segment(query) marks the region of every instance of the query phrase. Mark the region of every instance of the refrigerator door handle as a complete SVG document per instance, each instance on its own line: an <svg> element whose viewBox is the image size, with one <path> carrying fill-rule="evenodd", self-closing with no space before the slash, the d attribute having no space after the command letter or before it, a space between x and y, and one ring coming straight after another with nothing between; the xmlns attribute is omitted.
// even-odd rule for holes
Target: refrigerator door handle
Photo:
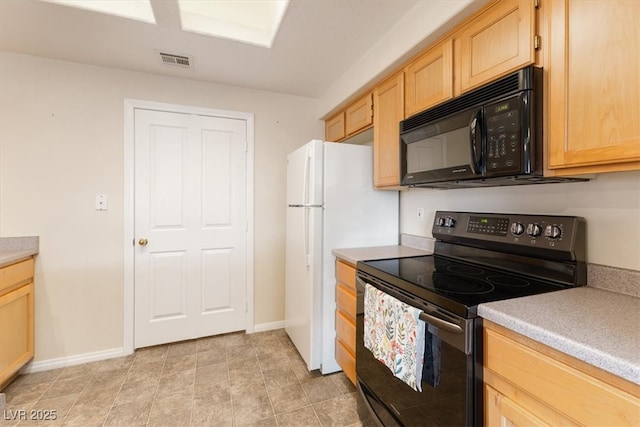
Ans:
<svg viewBox="0 0 640 427"><path fill-rule="evenodd" d="M307 152L305 158L305 164L303 182L303 192L302 197L303 205L308 205L309 203L308 197L309 197L310 172L311 160L312 155L311 154L311 150L307 148Z"/></svg>
<svg viewBox="0 0 640 427"><path fill-rule="evenodd" d="M310 242L309 229L309 222L310 208L306 207L304 209L304 226L303 235L305 252L305 256L306 266L309 267L311 266Z"/></svg>

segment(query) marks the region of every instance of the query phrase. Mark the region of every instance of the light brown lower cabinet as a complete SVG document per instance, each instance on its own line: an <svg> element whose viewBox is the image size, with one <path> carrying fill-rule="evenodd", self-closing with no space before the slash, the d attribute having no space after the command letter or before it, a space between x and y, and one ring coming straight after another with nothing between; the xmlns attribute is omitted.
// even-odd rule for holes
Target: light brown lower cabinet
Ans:
<svg viewBox="0 0 640 427"><path fill-rule="evenodd" d="M32 258L4 267L0 269L0 391L34 355L34 262Z"/></svg>
<svg viewBox="0 0 640 427"><path fill-rule="evenodd" d="M484 390L485 426L637 426L640 419L640 386L595 367L528 338L489 322L484 321Z"/></svg>
<svg viewBox="0 0 640 427"><path fill-rule="evenodd" d="M351 265L341 260L336 260L336 267L336 351L335 357L338 363L346 375L354 385L356 384L355 359L356 337L355 339L356 303L356 269Z"/></svg>

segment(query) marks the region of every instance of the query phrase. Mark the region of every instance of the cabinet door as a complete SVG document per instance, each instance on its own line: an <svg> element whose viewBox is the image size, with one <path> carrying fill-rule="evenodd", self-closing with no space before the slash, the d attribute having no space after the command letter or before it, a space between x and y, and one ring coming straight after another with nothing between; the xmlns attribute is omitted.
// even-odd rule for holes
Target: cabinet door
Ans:
<svg viewBox="0 0 640 427"><path fill-rule="evenodd" d="M34 314L33 283L29 283L0 297L0 388L9 379L27 362L33 357L34 327Z"/></svg>
<svg viewBox="0 0 640 427"><path fill-rule="evenodd" d="M462 92L476 87L524 66L534 63L535 59L535 53L533 45L535 24L535 10L534 1L528 0L505 0L496 3L466 25L456 37L456 47L460 48L456 74L460 80L460 88Z"/></svg>
<svg viewBox="0 0 640 427"><path fill-rule="evenodd" d="M400 158L399 125L404 116L404 73L400 73L385 81L374 90L374 154L374 184L376 188L391 187L396 187L400 185Z"/></svg>
<svg viewBox="0 0 640 427"><path fill-rule="evenodd" d="M344 110L338 114L325 122L325 140L332 142L337 142L341 140L346 136L345 131L345 117Z"/></svg>
<svg viewBox="0 0 640 427"><path fill-rule="evenodd" d="M453 44L451 38L433 47L410 63L405 69L405 118L414 114L453 97Z"/></svg>
<svg viewBox="0 0 640 427"><path fill-rule="evenodd" d="M485 425L490 426L533 426L546 427L551 425L544 422L511 400L504 396L488 385L485 385Z"/></svg>
<svg viewBox="0 0 640 427"><path fill-rule="evenodd" d="M547 168L552 169L565 169L554 174L640 169L640 20L640 2L599 0L589 1L553 0L543 5L548 31L545 41L544 49L549 51L545 63L546 74L547 130ZM595 166L585 170L571 169L582 166ZM617 164L618 168L606 169Z"/></svg>
<svg viewBox="0 0 640 427"><path fill-rule="evenodd" d="M371 125L373 120L372 99L371 93L369 93L356 101L348 107L345 112L345 127L347 135L351 135Z"/></svg>

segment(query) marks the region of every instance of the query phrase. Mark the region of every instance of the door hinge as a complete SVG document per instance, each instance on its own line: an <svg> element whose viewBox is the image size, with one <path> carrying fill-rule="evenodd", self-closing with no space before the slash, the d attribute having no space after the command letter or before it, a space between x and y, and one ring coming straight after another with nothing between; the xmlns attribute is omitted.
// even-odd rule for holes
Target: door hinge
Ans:
<svg viewBox="0 0 640 427"><path fill-rule="evenodd" d="M540 2L540 0L534 0L534 7L537 9L539 9L541 5Z"/></svg>
<svg viewBox="0 0 640 427"><path fill-rule="evenodd" d="M537 35L535 36L534 37L534 49L537 50L541 48L541 36Z"/></svg>

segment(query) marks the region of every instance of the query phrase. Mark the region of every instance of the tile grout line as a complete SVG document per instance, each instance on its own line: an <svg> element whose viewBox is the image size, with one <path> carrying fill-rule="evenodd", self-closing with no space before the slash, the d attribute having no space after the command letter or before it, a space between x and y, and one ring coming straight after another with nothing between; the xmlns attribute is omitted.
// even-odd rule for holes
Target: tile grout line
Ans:
<svg viewBox="0 0 640 427"><path fill-rule="evenodd" d="M273 414L274 421L276 422L276 426L278 426L276 414L270 394L266 384L266 381L264 376L264 372L262 366L260 362L260 356L255 345L253 338L251 338L252 347L253 347L258 363L263 384L265 388L265 392L269 401L270 406ZM261 421L263 420L259 420L257 421Z"/></svg>
<svg viewBox="0 0 640 427"><path fill-rule="evenodd" d="M233 403L233 394L231 390L231 371L229 365L229 361L227 351L227 342L226 337L225 335L224 343L225 359L225 363L227 370L227 379L229 387L229 399L231 407L231 411L232 419L231 421L233 426L237 425L236 424L235 415L235 411Z"/></svg>
<svg viewBox="0 0 640 427"><path fill-rule="evenodd" d="M156 389L153 396L151 400L151 405L148 412L146 421L144 424L145 426L149 424L150 417L153 406L155 402L163 375L162 374L164 370L168 356L170 345L167 345L167 349L164 358L161 370L160 371L160 377L158 380L158 384L156 385ZM132 369L134 363L137 357L137 353L136 355L130 369ZM125 380L126 382L126 375ZM135 355L135 349L134 352ZM129 371L127 374L128 375Z"/></svg>
<svg viewBox="0 0 640 427"><path fill-rule="evenodd" d="M106 416L102 424L103 427L105 427L106 424L112 411L118 396L122 390L127 377L132 368L136 358L135 349L134 350L133 356L134 354L133 362L130 364L121 384L119 389L114 398L113 401L110 406ZM125 356L123 357L127 357L129 356Z"/></svg>
<svg viewBox="0 0 640 427"><path fill-rule="evenodd" d="M33 404L31 408L39 403L46 394L57 380L58 379L65 368L62 368L60 373L50 382L49 386L42 394ZM19 420L15 425L17 426L21 424L23 420ZM31 385L37 385L37 383L33 384Z"/></svg>
<svg viewBox="0 0 640 427"><path fill-rule="evenodd" d="M62 420L61 425L64 425L68 415L74 407L80 398L82 394L87 388L93 378L98 371L97 368L92 374L91 376L72 404ZM62 373L61 373L58 378L59 378Z"/></svg>

